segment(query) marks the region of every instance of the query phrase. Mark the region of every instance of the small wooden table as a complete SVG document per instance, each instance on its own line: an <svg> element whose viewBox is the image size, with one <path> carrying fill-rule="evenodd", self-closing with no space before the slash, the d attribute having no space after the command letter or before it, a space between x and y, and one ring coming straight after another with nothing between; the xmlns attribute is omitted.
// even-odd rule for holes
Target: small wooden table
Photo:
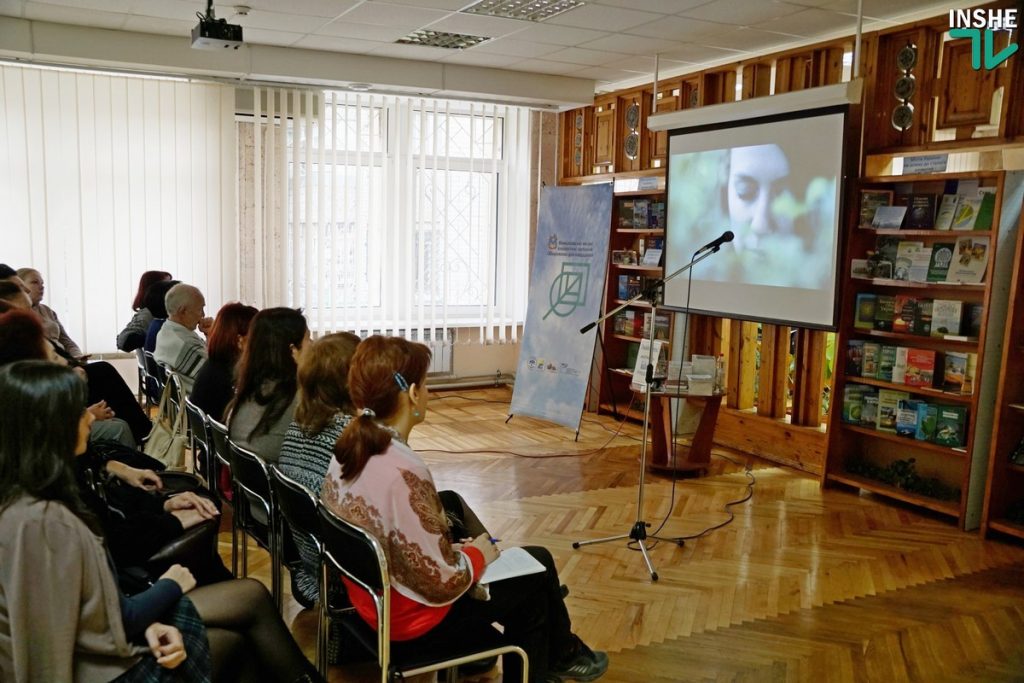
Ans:
<svg viewBox="0 0 1024 683"><path fill-rule="evenodd" d="M685 390L662 390L652 391L650 411L651 457L648 468L654 473L691 472L697 471L705 475L710 464L710 458L715 426L723 394L692 396ZM696 430L689 444L675 443L675 458L671 457L674 426L671 414L671 402L672 398L681 398L691 402L703 402L703 410Z"/></svg>

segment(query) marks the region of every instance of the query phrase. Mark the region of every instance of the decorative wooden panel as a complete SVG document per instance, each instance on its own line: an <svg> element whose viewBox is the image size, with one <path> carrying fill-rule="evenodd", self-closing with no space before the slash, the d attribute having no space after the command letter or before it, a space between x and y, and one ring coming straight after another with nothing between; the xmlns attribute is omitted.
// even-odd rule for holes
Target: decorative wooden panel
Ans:
<svg viewBox="0 0 1024 683"><path fill-rule="evenodd" d="M749 99L755 97L767 96L771 94L772 65L771 61L760 62L744 65L742 69L743 78L742 81L742 99Z"/></svg>
<svg viewBox="0 0 1024 683"><path fill-rule="evenodd" d="M659 84L659 95L655 109L656 113L662 113L674 111L680 108L680 97L682 93L681 83L677 81ZM649 133L649 140L650 151L649 155L651 167L664 166L667 160L668 144L668 131L658 131Z"/></svg>
<svg viewBox="0 0 1024 683"><path fill-rule="evenodd" d="M689 109L704 105L703 94L703 90L701 86L702 78L700 74L696 74L682 80L680 84L680 88L679 109Z"/></svg>
<svg viewBox="0 0 1024 683"><path fill-rule="evenodd" d="M989 124L994 94L1002 82L1002 74L1009 73L1008 68L975 71L971 64L972 43L969 39L947 40L943 45L940 77L936 80L936 92L938 99L936 129L957 128L956 139L970 139L976 126ZM1005 32L995 35L997 43L996 52L1006 46L1007 40Z"/></svg>
<svg viewBox="0 0 1024 683"><path fill-rule="evenodd" d="M640 170L643 166L643 157L641 153L641 142L646 136L646 119L649 112L649 105L645 107L643 91L633 91L619 97L616 106L616 122L615 167L617 172L630 172ZM632 128L628 119L633 115L629 112L634 105L636 114Z"/></svg>
<svg viewBox="0 0 1024 683"><path fill-rule="evenodd" d="M745 410L754 407L755 395L755 375L758 327L757 323L734 320L730 320L729 346L727 356L727 407Z"/></svg>
<svg viewBox="0 0 1024 683"><path fill-rule="evenodd" d="M592 107L583 107L561 114L562 158L562 178L574 178L589 174L589 158L590 151L588 142L592 132Z"/></svg>
<svg viewBox="0 0 1024 683"><path fill-rule="evenodd" d="M592 167L595 173L606 173L614 170L614 165L616 146L616 122L615 117L616 97L595 102L593 118L594 122ZM602 167L598 171L597 167Z"/></svg>
<svg viewBox="0 0 1024 683"><path fill-rule="evenodd" d="M691 316L690 331L691 353L717 356L722 353L722 329L723 319L704 315L695 314Z"/></svg>
<svg viewBox="0 0 1024 683"><path fill-rule="evenodd" d="M736 101L736 92L737 74L736 67L715 71L704 71L703 76L703 96L701 102L702 106Z"/></svg>
<svg viewBox="0 0 1024 683"><path fill-rule="evenodd" d="M825 332L814 330L802 329L797 331L792 424L816 427L820 425L822 420L822 395L824 386Z"/></svg>
<svg viewBox="0 0 1024 683"><path fill-rule="evenodd" d="M775 94L834 84L842 82L844 53L846 49L845 44L835 44L801 52L780 56L776 61Z"/></svg>
<svg viewBox="0 0 1024 683"><path fill-rule="evenodd" d="M757 405L758 415L780 418L785 417L787 411L788 385L789 328L785 326L763 324L761 328L761 351Z"/></svg>

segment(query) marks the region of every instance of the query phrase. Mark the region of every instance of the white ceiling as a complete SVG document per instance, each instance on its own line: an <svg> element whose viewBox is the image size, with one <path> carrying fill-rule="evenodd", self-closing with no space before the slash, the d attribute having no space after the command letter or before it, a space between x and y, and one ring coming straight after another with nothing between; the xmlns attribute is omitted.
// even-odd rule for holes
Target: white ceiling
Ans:
<svg viewBox="0 0 1024 683"><path fill-rule="evenodd" d="M243 26L246 43L251 43L561 75L595 80L598 92L651 82L657 53L663 78L823 39L854 32L858 0L586 0L585 5L539 23L458 13L473 0L238 0L251 8L246 16L238 15L235 5L215 4L216 15ZM205 0L0 0L0 14L30 20L185 37L196 23L195 12L205 9ZM890 26L972 3L929 0L863 0L866 30ZM464 51L398 44L394 40L419 27L484 36L491 39Z"/></svg>

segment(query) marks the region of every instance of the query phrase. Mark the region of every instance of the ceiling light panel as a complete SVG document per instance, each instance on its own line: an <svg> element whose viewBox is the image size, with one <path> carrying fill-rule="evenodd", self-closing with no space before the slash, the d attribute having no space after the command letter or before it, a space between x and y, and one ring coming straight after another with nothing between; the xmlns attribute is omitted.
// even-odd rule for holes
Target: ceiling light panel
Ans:
<svg viewBox="0 0 1024 683"><path fill-rule="evenodd" d="M486 37L424 29L418 29L399 39L395 42L402 44L416 45L458 50L466 49L491 39Z"/></svg>
<svg viewBox="0 0 1024 683"><path fill-rule="evenodd" d="M477 14L528 21L540 22L586 4L580 0L482 0L460 11L466 13Z"/></svg>

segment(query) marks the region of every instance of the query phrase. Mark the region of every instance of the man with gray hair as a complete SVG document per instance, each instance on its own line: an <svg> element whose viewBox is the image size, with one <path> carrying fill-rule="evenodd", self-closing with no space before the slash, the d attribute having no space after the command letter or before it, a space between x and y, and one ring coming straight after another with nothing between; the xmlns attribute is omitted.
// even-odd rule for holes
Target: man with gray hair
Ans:
<svg viewBox="0 0 1024 683"><path fill-rule="evenodd" d="M198 288L184 283L178 283L166 293L165 302L168 318L157 335L154 356L155 360L181 376L185 392L190 391L201 367L207 360L206 344L195 331L197 327L206 328L211 321L205 317L205 299Z"/></svg>

